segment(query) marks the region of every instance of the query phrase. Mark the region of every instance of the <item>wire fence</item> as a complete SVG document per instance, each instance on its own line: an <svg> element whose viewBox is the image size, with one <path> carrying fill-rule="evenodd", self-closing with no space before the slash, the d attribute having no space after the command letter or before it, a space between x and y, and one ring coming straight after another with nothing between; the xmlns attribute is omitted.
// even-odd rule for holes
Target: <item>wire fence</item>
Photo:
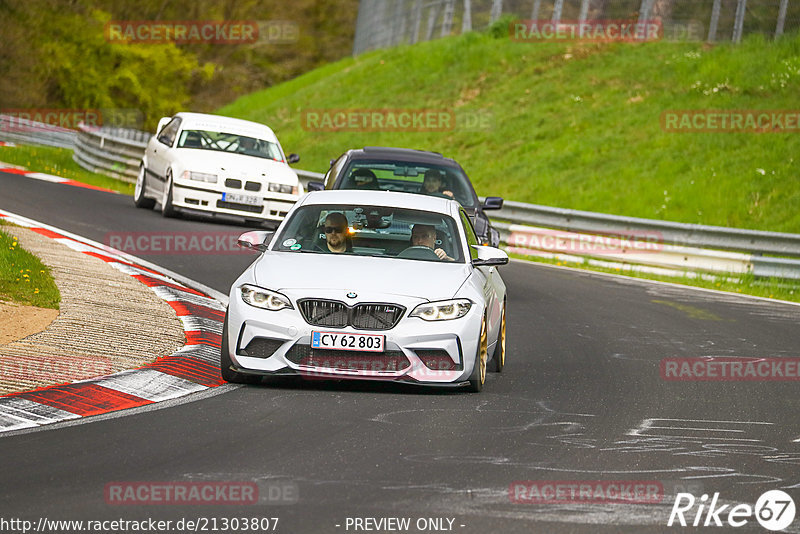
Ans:
<svg viewBox="0 0 800 534"><path fill-rule="evenodd" d="M774 39L800 28L800 0L360 0L353 51L356 55L370 50L414 43L485 28L504 16L530 21L596 21L600 20L659 21L663 29L662 38L667 39L717 42L730 41L738 43L744 35L758 33Z"/></svg>

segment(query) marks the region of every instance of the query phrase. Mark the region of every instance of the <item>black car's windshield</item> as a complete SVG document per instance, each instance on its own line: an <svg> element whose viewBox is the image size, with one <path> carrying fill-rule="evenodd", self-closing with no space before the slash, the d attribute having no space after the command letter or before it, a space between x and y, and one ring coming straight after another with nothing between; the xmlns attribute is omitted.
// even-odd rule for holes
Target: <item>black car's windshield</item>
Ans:
<svg viewBox="0 0 800 534"><path fill-rule="evenodd" d="M449 216L437 213L409 209L364 205L309 205L301 208L294 212L281 233L275 238L272 250L299 253L341 254L398 258L404 259L463 263L464 259L456 222Z"/></svg>
<svg viewBox="0 0 800 534"><path fill-rule="evenodd" d="M476 208L477 201L472 187L466 175L457 167L388 160L354 160L343 173L337 189L364 189L397 191L424 194L454 199L467 208Z"/></svg>
<svg viewBox="0 0 800 534"><path fill-rule="evenodd" d="M204 130L182 130L178 143L177 148L188 148L218 151L240 154L261 158L282 161L283 159L279 146L275 143L262 139L235 134Z"/></svg>

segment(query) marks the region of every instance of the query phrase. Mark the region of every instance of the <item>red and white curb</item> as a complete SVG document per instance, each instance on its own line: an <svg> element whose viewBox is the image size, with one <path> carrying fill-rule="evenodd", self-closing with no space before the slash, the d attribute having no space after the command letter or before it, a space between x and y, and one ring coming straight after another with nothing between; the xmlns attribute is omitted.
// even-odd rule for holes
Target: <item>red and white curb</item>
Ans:
<svg viewBox="0 0 800 534"><path fill-rule="evenodd" d="M61 184L117 194L118 192L110 189L83 183L78 181L49 174L29 171L28 169L22 166L14 165L0 161L0 173L6 173L19 175L38 180ZM4 145L0 143L0 146L14 146L7 143Z"/></svg>
<svg viewBox="0 0 800 534"><path fill-rule="evenodd" d="M219 355L225 306L216 298L209 295L213 290L201 291L190 287L163 274L156 269L144 265L142 261L105 246L0 209L0 217L52 239L82 253L101 259L120 271L136 278L172 307L182 322L186 337L186 345L171 355L160 358L142 368L120 372L112 375L0 396L0 433L24 429L142 406L173 399L223 385L219 369Z"/></svg>

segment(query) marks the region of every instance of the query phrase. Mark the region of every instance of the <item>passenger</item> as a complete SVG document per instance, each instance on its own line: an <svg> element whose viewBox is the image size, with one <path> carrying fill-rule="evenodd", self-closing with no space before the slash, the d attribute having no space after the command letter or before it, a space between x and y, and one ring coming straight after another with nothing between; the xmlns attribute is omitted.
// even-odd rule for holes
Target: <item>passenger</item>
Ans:
<svg viewBox="0 0 800 534"><path fill-rule="evenodd" d="M346 216L340 212L332 212L327 215L324 223L325 241L325 245L321 250L336 253L342 253L352 251L352 245L347 234L348 222Z"/></svg>
<svg viewBox="0 0 800 534"><path fill-rule="evenodd" d="M442 191L444 181L441 172L435 169L428 169L424 174L424 176L421 193L430 195L443 196L454 198L453 192L448 190Z"/></svg>
<svg viewBox="0 0 800 534"><path fill-rule="evenodd" d="M376 176L372 170L365 168L359 168L354 171L352 175L352 180L356 189L379 190L380 187Z"/></svg>
<svg viewBox="0 0 800 534"><path fill-rule="evenodd" d="M448 256L442 248L435 248L436 232L434 226L425 224L415 224L412 229L411 242L411 246L424 246L430 248L438 256L440 260L450 261L454 261L454 258Z"/></svg>

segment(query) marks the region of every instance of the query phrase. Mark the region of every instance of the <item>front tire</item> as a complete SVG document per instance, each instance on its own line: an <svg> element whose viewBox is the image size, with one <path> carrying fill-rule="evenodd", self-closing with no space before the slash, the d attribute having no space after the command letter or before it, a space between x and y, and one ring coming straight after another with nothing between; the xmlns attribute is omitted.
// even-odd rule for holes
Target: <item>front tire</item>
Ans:
<svg viewBox="0 0 800 534"><path fill-rule="evenodd" d="M220 364L220 369L222 378L229 383L244 384L256 384L260 382L261 377L256 375L250 375L237 372L231 368L232 364L230 356L228 338L228 314L226 309L226 314L224 319L221 345Z"/></svg>
<svg viewBox="0 0 800 534"><path fill-rule="evenodd" d="M155 200L145 196L146 190L146 169L144 165L140 165L134 192L134 203L137 208L146 209L152 209L155 205Z"/></svg>
<svg viewBox="0 0 800 534"><path fill-rule="evenodd" d="M162 215L163 216L168 218L175 217L177 213L173 205L173 182L172 173L171 169L167 171L165 184L161 203Z"/></svg>
<svg viewBox="0 0 800 534"><path fill-rule="evenodd" d="M471 392L478 392L482 391L486 377L488 349L488 334L485 316L482 320L480 338L476 359L472 373L469 379L469 383L467 390Z"/></svg>
<svg viewBox="0 0 800 534"><path fill-rule="evenodd" d="M502 311L500 327L496 344L493 355L488 367L491 372L502 372L505 363L506 343L506 304L504 300Z"/></svg>

